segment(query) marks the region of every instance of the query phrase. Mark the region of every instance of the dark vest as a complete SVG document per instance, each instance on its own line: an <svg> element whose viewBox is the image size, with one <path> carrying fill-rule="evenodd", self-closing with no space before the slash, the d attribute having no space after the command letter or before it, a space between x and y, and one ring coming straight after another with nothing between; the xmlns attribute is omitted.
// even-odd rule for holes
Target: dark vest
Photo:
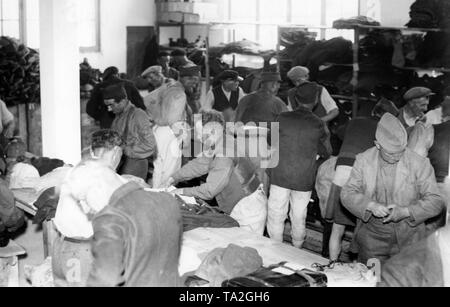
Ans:
<svg viewBox="0 0 450 307"><path fill-rule="evenodd" d="M220 112L223 112L228 109L236 110L239 102L239 94L240 88L236 91L231 92L230 100L228 100L223 91L221 86L219 86L213 89L214 99L215 100L214 104L213 109Z"/></svg>
<svg viewBox="0 0 450 307"><path fill-rule="evenodd" d="M314 114L319 117L323 117L327 114L321 102L321 98L323 87L315 83L311 82L306 82L289 91L289 99L291 103L293 110L297 110L300 106L300 104L315 104L316 106L314 110Z"/></svg>
<svg viewBox="0 0 450 307"><path fill-rule="evenodd" d="M450 122L446 122L439 125L434 126L435 133L434 142L432 147L429 152L429 158L432 165L435 171L437 180L440 183L444 183L445 179L449 174L449 165L450 143Z"/></svg>

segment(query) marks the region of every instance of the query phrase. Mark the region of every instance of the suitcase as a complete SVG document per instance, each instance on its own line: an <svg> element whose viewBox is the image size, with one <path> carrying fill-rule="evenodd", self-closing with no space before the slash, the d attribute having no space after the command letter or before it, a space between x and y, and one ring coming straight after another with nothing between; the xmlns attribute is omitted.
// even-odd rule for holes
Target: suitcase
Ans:
<svg viewBox="0 0 450 307"><path fill-rule="evenodd" d="M267 268L263 268L251 274L244 277L239 277L226 281L221 285L224 287L247 287L251 288L268 287L302 287L306 288L311 287L327 287L328 280L326 274L305 269L300 271L292 269L286 266L286 263L281 263ZM273 271L278 268L293 272L293 275L286 275Z"/></svg>

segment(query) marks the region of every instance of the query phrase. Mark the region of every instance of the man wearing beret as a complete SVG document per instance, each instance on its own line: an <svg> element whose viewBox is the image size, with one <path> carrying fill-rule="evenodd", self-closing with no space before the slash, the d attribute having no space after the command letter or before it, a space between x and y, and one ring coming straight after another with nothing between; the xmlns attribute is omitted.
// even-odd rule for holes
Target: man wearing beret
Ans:
<svg viewBox="0 0 450 307"><path fill-rule="evenodd" d="M10 233L14 232L21 227L24 223L24 216L23 212L15 207L15 201L13 193L8 189L6 182L0 179L0 248L8 245L9 241Z"/></svg>
<svg viewBox="0 0 450 307"><path fill-rule="evenodd" d="M238 72L231 70L223 71L219 77L221 85L210 90L207 95L206 100L202 107L203 110L208 111L212 109L223 113L225 118L225 122L234 122L235 112L241 99L245 96L244 92L239 86L239 82L243 81L243 78L239 76Z"/></svg>
<svg viewBox="0 0 450 307"><path fill-rule="evenodd" d="M359 253L359 261L366 264L369 259L377 259L383 263L406 247L416 243L425 238L427 234L425 222L441 213L444 206L444 201L439 193L434 172L429 160L418 155L407 148L407 133L401 122L391 114L387 113L382 118L377 127L375 147L357 156L349 181L343 188L341 198L343 205L354 215L359 219L355 233L353 251Z"/></svg>
<svg viewBox="0 0 450 307"><path fill-rule="evenodd" d="M426 121L425 113L428 111L428 107L430 102L430 97L435 95L430 89L423 87L414 87L405 93L404 97L403 97L407 104L400 111L399 119L405 128L408 130L413 127L419 122L423 122Z"/></svg>
<svg viewBox="0 0 450 307"><path fill-rule="evenodd" d="M326 123L330 122L339 115L339 110L336 103L328 92L327 89L313 82L309 82L309 68L298 66L293 68L288 72L288 76L295 85L296 87L290 90L288 95L289 97L289 105L294 111L302 103L311 103L315 104L314 113L322 119Z"/></svg>
<svg viewBox="0 0 450 307"><path fill-rule="evenodd" d="M242 98L236 111L236 122L241 122L244 124L253 123L258 124L266 122L269 128L271 123L276 121L276 118L283 112L289 111L286 105L277 95L280 88L281 77L278 72L263 72L261 76L261 82L260 89L256 92Z"/></svg>
<svg viewBox="0 0 450 307"><path fill-rule="evenodd" d="M155 154L156 150L156 144L150 119L145 111L137 108L131 103L123 86L120 84L108 87L103 92L104 103L108 111L113 113L115 116L111 129L118 132L125 142L123 164L118 172L122 175L131 175L146 180L148 175L149 163L149 158Z"/></svg>

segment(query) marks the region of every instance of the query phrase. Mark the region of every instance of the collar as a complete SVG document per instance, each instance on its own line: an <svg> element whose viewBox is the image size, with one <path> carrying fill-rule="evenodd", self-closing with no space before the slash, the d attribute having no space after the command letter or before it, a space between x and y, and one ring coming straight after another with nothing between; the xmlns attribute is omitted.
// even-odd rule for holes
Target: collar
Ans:
<svg viewBox="0 0 450 307"><path fill-rule="evenodd" d="M137 183L133 182L128 182L115 191L111 197L108 206L114 205L127 195L136 191L141 190L141 188Z"/></svg>

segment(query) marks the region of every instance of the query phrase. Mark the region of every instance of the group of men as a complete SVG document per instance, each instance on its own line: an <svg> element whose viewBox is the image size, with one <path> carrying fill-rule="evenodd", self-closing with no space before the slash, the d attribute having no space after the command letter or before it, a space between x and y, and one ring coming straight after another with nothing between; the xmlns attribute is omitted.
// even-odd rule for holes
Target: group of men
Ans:
<svg viewBox="0 0 450 307"><path fill-rule="evenodd" d="M154 90L142 98L133 85L119 78L117 69L111 67L105 71L104 81L96 87L86 111L100 123L102 130L93 134L90 148L79 165L68 170L64 180L58 188L59 201L54 223L61 236L55 244L53 269L57 285L124 286L177 286L181 284L177 269L182 233L180 205L175 195L194 197L210 203L214 202L223 213L232 216L242 226L263 236L265 229L272 240L283 241L286 219L290 218L292 244L299 249L305 242L307 210L315 184L319 158L328 159L332 153L328 123L339 115L339 107L325 88L309 80L309 70L304 67L295 67L287 74L295 87L289 91L287 104L277 97L282 79L278 72L263 72L260 77L260 89L253 93L245 94L238 84L242 80L237 72L229 70L219 75L220 85L210 90L202 102L197 95L202 72L180 52L173 55L179 59L177 69L169 66L170 58L166 53L159 54L160 65L149 68L142 73ZM371 117L351 120L347 127L328 201L326 218L334 223L330 244L330 262L338 261L341 251L341 242L346 226L356 225L353 248L362 263L376 258L386 265L385 285L394 284L398 257L410 249L419 248L423 258L429 245L440 245L444 252L450 247L440 244L448 233L444 230L424 244L424 240L443 223L432 224L431 220L444 215L447 199L444 181L448 177L450 145L450 99L446 98L432 128L434 140L426 149L427 157L411 150L411 140L430 119L425 115L432 92L424 88L413 88L404 95L406 106L399 111L392 102L382 99L375 107ZM261 159L248 156L249 148L239 148L239 131L227 129L230 122L244 128L253 125L278 132L258 134L268 146L272 164L261 166ZM202 144L201 154L183 164L184 147L196 142ZM159 194L149 189L164 189L201 177L199 183ZM81 260L81 271L77 280L70 279L72 257ZM448 277L445 273L436 283L445 283ZM447 260L442 259L441 265L448 266ZM192 114L202 115L194 120ZM155 169L150 173L151 162ZM244 133L245 140L251 137Z"/></svg>

